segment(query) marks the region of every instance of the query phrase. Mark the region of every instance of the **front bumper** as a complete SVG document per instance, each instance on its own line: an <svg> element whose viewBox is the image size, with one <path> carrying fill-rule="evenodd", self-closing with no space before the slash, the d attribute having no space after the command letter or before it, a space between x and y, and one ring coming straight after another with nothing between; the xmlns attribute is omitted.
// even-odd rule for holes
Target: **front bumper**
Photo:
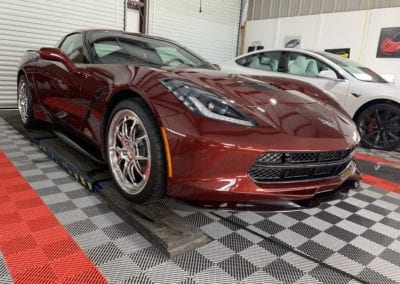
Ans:
<svg viewBox="0 0 400 284"><path fill-rule="evenodd" d="M359 181L361 175L354 161L352 161L342 175L334 178L316 180L301 182L262 184L257 184L250 179L247 175L223 177L195 180L187 180L183 182L176 180L172 182L169 188L169 194L174 197L178 198L194 200L215 201L244 201L267 200L305 200L312 199L315 195L326 192L330 192L340 188L346 181Z"/></svg>
<svg viewBox="0 0 400 284"><path fill-rule="evenodd" d="M327 151L335 151L349 149L356 146L343 139L298 137L290 137L280 134L275 136L266 134L261 130L250 130L246 133L238 134L228 130L224 131L215 131L211 134L210 127L205 127L204 136L198 128L192 128L185 124L183 128L181 123L175 124L173 129L167 127L172 123L166 123L167 136L171 151L173 174L168 183L168 194L173 197L190 200L209 201L232 201L285 200L308 200L321 193L333 191L340 188L347 181L359 181L360 173L354 160L350 161L345 169L338 175L333 177L300 181L265 183L258 183L249 178L248 172L260 154L270 151L310 152Z"/></svg>

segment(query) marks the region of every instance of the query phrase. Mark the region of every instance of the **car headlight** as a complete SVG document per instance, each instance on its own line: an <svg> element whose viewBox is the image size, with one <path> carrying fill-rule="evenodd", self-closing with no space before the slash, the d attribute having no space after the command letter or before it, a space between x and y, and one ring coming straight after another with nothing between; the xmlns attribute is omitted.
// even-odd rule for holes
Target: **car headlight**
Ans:
<svg viewBox="0 0 400 284"><path fill-rule="evenodd" d="M231 123L252 127L256 126L255 122L244 115L227 101L215 95L192 84L172 78L163 78L158 80L174 95L190 110L205 117Z"/></svg>

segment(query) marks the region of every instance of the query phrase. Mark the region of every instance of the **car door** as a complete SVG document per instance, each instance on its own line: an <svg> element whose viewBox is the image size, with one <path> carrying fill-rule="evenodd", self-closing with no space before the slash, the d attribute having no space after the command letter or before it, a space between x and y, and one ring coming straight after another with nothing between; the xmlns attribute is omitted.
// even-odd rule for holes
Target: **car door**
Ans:
<svg viewBox="0 0 400 284"><path fill-rule="evenodd" d="M87 111L81 122L80 130L86 139L98 145L102 144L101 133L103 124L104 106L105 97L110 93L110 86L116 85L127 84L135 75L135 68L131 65L135 63L125 48L121 46L123 38L117 39L117 34L110 32L85 33L85 42L84 46L87 54L90 54L89 63L85 65L83 76L83 81L80 99L86 107Z"/></svg>
<svg viewBox="0 0 400 284"><path fill-rule="evenodd" d="M285 61L285 77L291 78L307 82L313 85L329 92L333 94L344 109L345 107L349 89L349 82L340 76L340 74L332 67L315 57L303 53L292 51L282 53L282 60ZM334 78L327 78L321 77L324 72L330 71Z"/></svg>
<svg viewBox="0 0 400 284"><path fill-rule="evenodd" d="M277 76L281 70L280 67L280 59L281 51L270 51L268 52L264 52L254 53L244 57L239 58L235 61L236 63L234 68L226 67L226 70L223 66L222 71L230 73L242 74L246 75L271 76Z"/></svg>
<svg viewBox="0 0 400 284"><path fill-rule="evenodd" d="M50 60L38 59L37 66L37 72L35 76L36 83L41 102L47 111L53 118L55 122L74 130L79 130L80 124L85 112L86 107L82 101L80 101L81 87L83 74L81 71L87 61L87 59L83 52L83 37L81 33L74 33L65 37L58 46L69 58L77 67L76 71L69 70L63 63Z"/></svg>

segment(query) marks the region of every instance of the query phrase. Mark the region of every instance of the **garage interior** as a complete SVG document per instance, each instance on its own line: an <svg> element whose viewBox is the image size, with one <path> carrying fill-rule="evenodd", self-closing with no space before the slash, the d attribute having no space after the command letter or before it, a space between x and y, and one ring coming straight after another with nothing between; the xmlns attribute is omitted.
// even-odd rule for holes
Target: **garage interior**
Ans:
<svg viewBox="0 0 400 284"><path fill-rule="evenodd" d="M305 202L282 200L250 202L198 202L166 197L154 203L136 204L124 198L106 164L100 163L69 143L50 125L37 129L25 129L18 113L17 89L18 64L26 50L38 50L43 47L54 47L62 37L76 30L94 29L117 30L171 39L192 50L212 64L220 65L251 50L280 49L288 37L301 40L301 49L321 51L328 49L349 49L349 58L369 67L388 81L393 88L400 86L400 46L395 56L377 57L377 48L382 28L400 27L400 1L360 0L356 1L268 0L199 0L138 1L110 0L67 1L63 0L0 0L0 283L298 283L400 283L400 148L388 151L357 146L354 156L361 174L359 187L337 192L332 196L322 194Z"/></svg>

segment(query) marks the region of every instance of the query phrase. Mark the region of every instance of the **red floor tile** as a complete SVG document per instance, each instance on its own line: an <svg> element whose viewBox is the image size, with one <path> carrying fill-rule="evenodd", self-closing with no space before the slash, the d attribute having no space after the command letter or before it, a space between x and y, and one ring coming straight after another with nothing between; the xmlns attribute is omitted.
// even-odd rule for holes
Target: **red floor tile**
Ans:
<svg viewBox="0 0 400 284"><path fill-rule="evenodd" d="M58 221L49 209L42 201L37 193L33 190L3 153L0 151L0 248L9 271L15 283L100 283L108 283L103 276Z"/></svg>

